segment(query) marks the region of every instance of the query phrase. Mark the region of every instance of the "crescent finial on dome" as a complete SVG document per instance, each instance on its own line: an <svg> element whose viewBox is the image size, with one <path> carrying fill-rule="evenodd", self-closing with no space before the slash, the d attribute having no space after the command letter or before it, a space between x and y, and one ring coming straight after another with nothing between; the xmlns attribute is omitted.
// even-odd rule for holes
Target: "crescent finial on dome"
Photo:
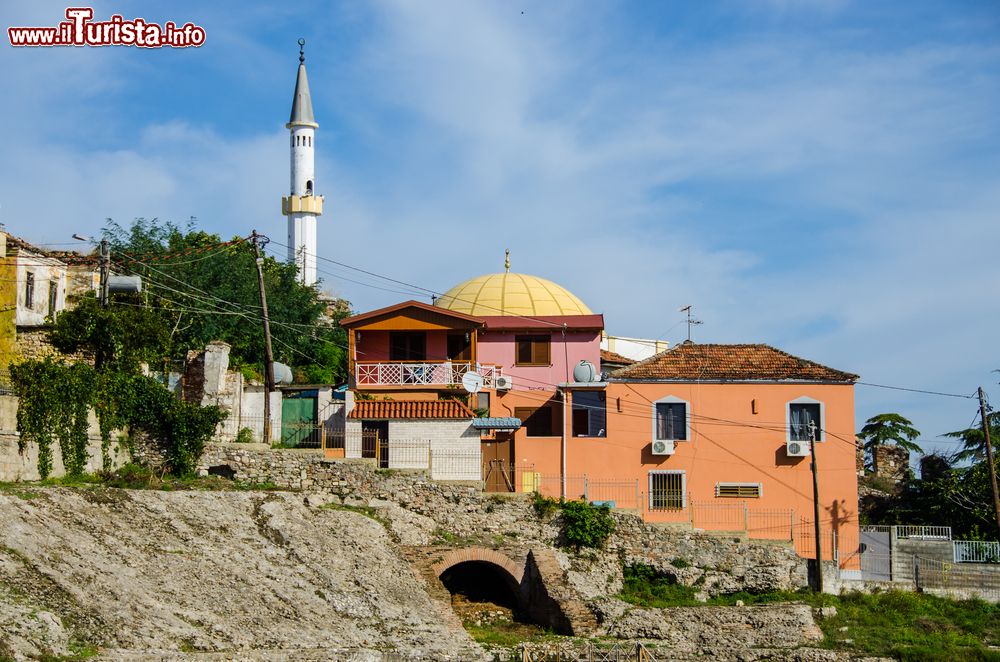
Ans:
<svg viewBox="0 0 1000 662"><path fill-rule="evenodd" d="M505 252L505 272L509 273L510 267L510 249L506 249Z"/></svg>

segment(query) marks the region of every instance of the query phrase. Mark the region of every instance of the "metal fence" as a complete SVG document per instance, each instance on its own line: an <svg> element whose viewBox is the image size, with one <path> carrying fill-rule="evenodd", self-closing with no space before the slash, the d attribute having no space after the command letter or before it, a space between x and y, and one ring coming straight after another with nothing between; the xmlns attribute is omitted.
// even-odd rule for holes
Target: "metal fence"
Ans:
<svg viewBox="0 0 1000 662"><path fill-rule="evenodd" d="M569 650L533 650L526 646L521 646L519 658L520 662L657 662L661 660L674 659L667 650L663 653L650 648L638 642L634 643L616 643L610 646L589 642L580 648Z"/></svg>
<svg viewBox="0 0 1000 662"><path fill-rule="evenodd" d="M980 541L953 541L953 557L955 563L1000 563L1000 542L992 541L988 542Z"/></svg>
<svg viewBox="0 0 1000 662"><path fill-rule="evenodd" d="M910 538L934 540L952 540L951 526L900 525L895 525L896 533L896 538Z"/></svg>
<svg viewBox="0 0 1000 662"><path fill-rule="evenodd" d="M337 434L338 430L334 428L334 422L298 422L276 425L272 419L270 426L272 446L281 448L321 449L328 445L326 437ZM223 441L257 443L263 442L265 419L261 414L256 416L229 416L220 425L216 433L216 438Z"/></svg>
<svg viewBox="0 0 1000 662"><path fill-rule="evenodd" d="M957 597L971 597L975 596L994 601L1000 600L1000 574L991 566L977 568L938 561L913 555L913 581L917 590L929 592L938 592Z"/></svg>

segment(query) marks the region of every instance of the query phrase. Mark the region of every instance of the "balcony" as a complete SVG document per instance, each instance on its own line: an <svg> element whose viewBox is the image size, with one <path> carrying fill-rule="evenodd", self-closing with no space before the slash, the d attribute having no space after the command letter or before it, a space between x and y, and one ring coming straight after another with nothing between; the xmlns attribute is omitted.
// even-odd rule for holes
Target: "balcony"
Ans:
<svg viewBox="0 0 1000 662"><path fill-rule="evenodd" d="M464 375L471 371L483 376L483 388L495 388L496 379L502 375L502 368L498 366L459 361L445 361L441 362L426 361L422 362L356 362L354 372L355 388L389 386L446 387L450 388L461 387Z"/></svg>

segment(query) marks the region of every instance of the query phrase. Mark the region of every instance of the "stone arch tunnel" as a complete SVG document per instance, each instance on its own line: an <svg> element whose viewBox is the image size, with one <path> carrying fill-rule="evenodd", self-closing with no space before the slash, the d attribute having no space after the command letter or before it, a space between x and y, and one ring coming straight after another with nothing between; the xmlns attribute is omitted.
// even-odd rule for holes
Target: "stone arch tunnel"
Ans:
<svg viewBox="0 0 1000 662"><path fill-rule="evenodd" d="M565 576L552 550L548 549L529 550L521 561L500 551L482 547L467 547L444 550L431 567L432 572L451 595L462 594L473 600L487 600L509 608L523 619L543 626L560 634L575 635L584 634L596 628L596 618L565 580Z"/></svg>

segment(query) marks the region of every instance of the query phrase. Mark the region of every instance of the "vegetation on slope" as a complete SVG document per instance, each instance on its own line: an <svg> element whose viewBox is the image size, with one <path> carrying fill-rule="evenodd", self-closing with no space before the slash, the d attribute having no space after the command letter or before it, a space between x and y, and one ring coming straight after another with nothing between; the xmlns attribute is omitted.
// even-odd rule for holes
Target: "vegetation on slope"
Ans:
<svg viewBox="0 0 1000 662"><path fill-rule="evenodd" d="M1000 606L979 600L956 601L928 595L897 591L871 594L849 593L840 596L820 595L808 592L780 592L760 594L739 593L714 597L705 602L695 600L696 587L679 585L669 577L645 565L631 565L624 568L624 584L619 598L634 605L649 608L688 606L733 605L740 601L745 605L795 601L807 603L814 607L836 607L836 616L818 619L825 636L823 647L849 650L860 654L883 656L909 661L1000 660Z"/></svg>

